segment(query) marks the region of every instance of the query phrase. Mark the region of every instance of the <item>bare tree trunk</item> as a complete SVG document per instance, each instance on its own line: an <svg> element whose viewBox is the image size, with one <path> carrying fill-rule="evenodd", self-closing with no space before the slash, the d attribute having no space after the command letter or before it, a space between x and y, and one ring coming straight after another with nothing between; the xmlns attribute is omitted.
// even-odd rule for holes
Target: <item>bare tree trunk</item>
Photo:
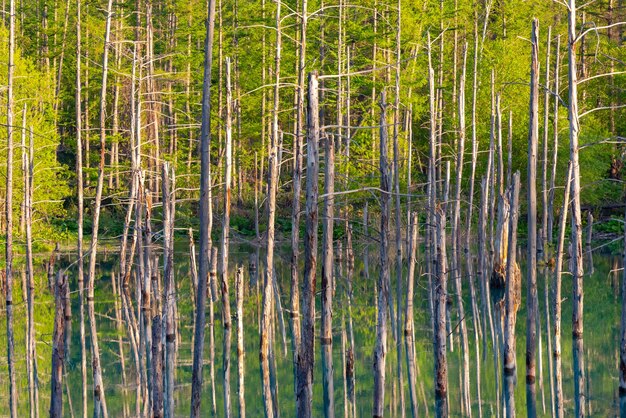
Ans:
<svg viewBox="0 0 626 418"><path fill-rule="evenodd" d="M332 315L333 283L336 278L333 277L333 238L334 216L334 192L335 170L335 147L333 135L327 135L325 139L325 162L324 185L324 207L322 217L322 262L321 329L320 337L322 356L322 379L324 406L324 417L329 418L334 417L334 395L332 347Z"/></svg>
<svg viewBox="0 0 626 418"><path fill-rule="evenodd" d="M382 417L384 409L385 366L387 350L387 315L386 310L388 305L390 276L389 269L389 227L391 182L388 164L388 150L387 113L387 106L384 89L381 93L380 138L380 177L381 199L380 256L380 271L378 279L378 290L376 334L375 350L373 355L374 375L373 417Z"/></svg>
<svg viewBox="0 0 626 418"><path fill-rule="evenodd" d="M515 417L515 406L514 391L516 383L516 344L515 329L517 317L517 311L520 304L521 282L521 274L516 261L517 243L517 225L519 213L519 196L520 180L519 171L513 175L512 184L510 190L510 215L508 241L508 248L505 293L505 298L504 302L505 308L504 345L503 372L504 400L506 416L511 418Z"/></svg>
<svg viewBox="0 0 626 418"><path fill-rule="evenodd" d="M407 280L406 299L404 325L404 330L406 350L407 370L412 417L417 418L418 414L418 410L416 368L416 356L415 339L413 302L414 296L414 282L417 259L418 233L419 231L418 217L416 212L411 214L410 231L410 244L408 249L409 257L409 266Z"/></svg>
<svg viewBox="0 0 626 418"><path fill-rule="evenodd" d="M92 369L94 385L94 418L102 416L107 418L108 414L100 360L100 356L94 302L94 288L99 225L104 178L106 138L105 126L106 122L106 101L108 66L108 61L112 12L112 0L108 0L105 31L102 64L103 71L100 98L100 160L98 170L98 179L93 211L92 232L90 251L87 289L88 311L90 326L90 333L92 349Z"/></svg>
<svg viewBox="0 0 626 418"><path fill-rule="evenodd" d="M238 386L239 412L239 418L245 418L246 414L245 393L245 357L244 334L244 316L243 309L244 287L243 266L238 266L237 271L235 284L236 290L236 307L237 329L237 355L238 377Z"/></svg>
<svg viewBox="0 0 626 418"><path fill-rule="evenodd" d="M573 304L572 325L572 333L574 349L573 357L575 400L575 417L584 416L585 397L584 382L583 349L583 266L582 243L582 223L580 195L580 174L578 137L580 128L578 110L577 64L576 43L578 39L576 20L576 0L568 0L568 65L569 99L568 107L569 121L570 159L572 163L572 183L571 187L572 199L572 233L571 237L573 289L572 300Z"/></svg>
<svg viewBox="0 0 626 418"><path fill-rule="evenodd" d="M194 335L194 351L192 375L192 391L190 417L197 418L200 413L203 378L202 373L203 368L204 334L206 319L205 311L206 283L209 267L209 254L211 243L212 212L211 205L211 167L210 158L211 136L211 81L212 53L214 34L215 12L215 0L209 0L208 7L208 16L206 30L203 88L202 107L201 152L200 205L199 211L200 223L200 260L198 290L196 296L196 317Z"/></svg>
<svg viewBox="0 0 626 418"><path fill-rule="evenodd" d="M548 176L549 124L550 102L550 71L551 49L551 39L552 27L549 25L548 30L546 45L545 79L544 104L543 137L543 152L541 161L542 165L542 227L542 234L541 238L543 251L542 258L545 262L548 248L548 193L547 182Z"/></svg>
<svg viewBox="0 0 626 418"><path fill-rule="evenodd" d="M66 288L68 284L66 275L58 271L56 275L55 292L54 291L55 301L55 307L54 326L52 346L51 396L49 414L51 418L59 418L63 416L63 409L62 390L65 349L65 320L64 316L65 306Z"/></svg>
<svg viewBox="0 0 626 418"><path fill-rule="evenodd" d="M34 316L34 295L35 291L33 259L32 236L32 215L34 160L34 145L33 130L31 126L30 132L29 151L23 151L25 157L24 196L26 247L27 304L28 314L27 337L27 348L28 376L30 407L30 417L39 417L38 381L36 363L37 354L36 349L35 319ZM66 351L70 348L66 346Z"/></svg>
<svg viewBox="0 0 626 418"><path fill-rule="evenodd" d="M297 358L300 347L301 332L300 317L299 271L300 225L300 218L301 206L300 199L302 184L303 144L304 130L303 126L305 90L306 42L308 17L307 12L308 0L301 0L300 31L300 45L298 54L297 77L296 129L294 149L293 196L292 208L291 255L291 273L290 304L291 314L292 348L294 359L294 390L297 383ZM255 193L257 191L255 182Z"/></svg>
<svg viewBox="0 0 626 418"><path fill-rule="evenodd" d="M561 284L562 267L568 211L570 199L570 194L572 170L572 163L570 162L568 166L567 176L565 182L563 205L561 212L561 217L559 223L559 233L556 254L555 268L554 315L554 352L553 350L554 364L555 408L557 418L562 418L564 415L564 396L562 384L562 372L561 368L562 360L561 355L562 351L561 346Z"/></svg>
<svg viewBox="0 0 626 418"><path fill-rule="evenodd" d="M463 364L462 369L462 384L463 402L467 415L471 417L471 409L469 347L465 317L465 312L463 299L461 265L462 267L460 219L461 207L461 195L466 134L465 115L465 90L467 55L467 42L463 50L463 58L462 71L460 80L458 104L458 115L459 119L458 132L458 152L456 162L456 191L454 201L454 210L452 224L452 240L453 274L455 285L455 289L457 296L457 304L458 312Z"/></svg>
<svg viewBox="0 0 626 418"><path fill-rule="evenodd" d="M274 404L270 382L271 361L270 357L271 353L271 311L273 303L273 283L275 227L276 198L278 186L279 158L279 127L278 116L280 101L280 69L282 45L281 18L281 2L277 0L275 21L277 33L276 38L274 100L272 118L272 133L270 137L270 152L268 160L268 196L267 200L268 214L266 268L266 274L263 286L263 314L261 324L260 355L265 411L266 418L276 416L278 406Z"/></svg>
<svg viewBox="0 0 626 418"><path fill-rule="evenodd" d="M302 310L303 314L302 323L301 346L297 356L296 412L299 417L307 418L312 416L312 411L314 352L315 316L316 273L317 265L318 223L318 210L317 206L318 194L320 127L318 93L318 77L317 72L309 73L308 88L307 133L307 164L305 216L306 224L304 242L305 259L304 270L304 279L302 299Z"/></svg>
<svg viewBox="0 0 626 418"><path fill-rule="evenodd" d="M526 396L527 412L529 416L537 416L535 377L536 378L537 323L538 317L537 274L537 197L536 184L539 126L538 115L539 107L538 103L539 97L539 66L538 47L539 31L538 22L535 18L532 23L531 44L531 64L529 126L527 174L527 197L528 209L527 222L528 232L527 255L527 281L526 362ZM512 212L518 208L512 205Z"/></svg>
<svg viewBox="0 0 626 418"><path fill-rule="evenodd" d="M165 296L165 305L163 308L163 312L165 327L165 339L166 343L165 352L164 409L164 417L174 418L175 353L175 340L176 336L175 332L176 292L174 280L173 262L174 258L174 246L173 239L175 206L174 208L174 192L171 187L174 182L173 171L170 178L170 167L168 162L164 162L162 166L162 187L164 251L163 257L164 261Z"/></svg>
<svg viewBox="0 0 626 418"><path fill-rule="evenodd" d="M9 380L9 405L11 417L17 418L17 394L15 362L13 316L13 215L12 211L13 199L13 133L14 129L13 114L13 108L14 104L13 93L15 34L15 0L10 0L9 21L9 38L8 47L9 51L8 64L7 107L7 115L6 119L7 127L7 158L5 214L5 235L6 239L5 248L5 260L6 264L5 271L5 287L7 343L7 356Z"/></svg>
<svg viewBox="0 0 626 418"><path fill-rule="evenodd" d="M396 60L395 67L394 117L393 140L393 150L394 156L393 167L395 199L395 221L396 257L396 321L395 325L397 360L396 360L399 388L400 412L400 416L404 418L406 410L404 392L404 384L402 364L402 342L401 333L403 325L402 316L402 267L403 263L402 256L402 234L401 225L402 215L400 206L400 182L399 178L400 164L399 136L400 122L400 90L401 50L401 1L397 0L397 15L395 47Z"/></svg>
<svg viewBox="0 0 626 418"><path fill-rule="evenodd" d="M220 279L222 292L224 339L224 355L223 362L224 384L224 417L230 418L232 414L232 409L230 395L230 358L231 332L230 303L228 297L228 258L230 238L230 221L231 199L232 169L232 105L231 70L231 63L230 58L226 58L226 93L227 97L225 126L226 130L225 158L224 175L224 206L221 247L220 270Z"/></svg>
<svg viewBox="0 0 626 418"><path fill-rule="evenodd" d="M550 181L548 224L548 242L553 243L554 208L555 187L558 153L558 131L559 109L560 104L558 99L554 99L553 122L553 149L552 153L553 157ZM557 36L557 41L555 53L554 76L554 90L555 94L559 94L559 89L560 49L561 35Z"/></svg>
<svg viewBox="0 0 626 418"><path fill-rule="evenodd" d="M434 288L435 294L435 309L434 313L435 321L434 349L435 363L435 411L437 417L447 417L449 413L448 404L448 376L446 352L446 333L447 279L447 274L445 224L445 211L440 207L436 207L435 212L436 228L435 232L436 240L436 247L434 252L436 259L433 260L436 267Z"/></svg>

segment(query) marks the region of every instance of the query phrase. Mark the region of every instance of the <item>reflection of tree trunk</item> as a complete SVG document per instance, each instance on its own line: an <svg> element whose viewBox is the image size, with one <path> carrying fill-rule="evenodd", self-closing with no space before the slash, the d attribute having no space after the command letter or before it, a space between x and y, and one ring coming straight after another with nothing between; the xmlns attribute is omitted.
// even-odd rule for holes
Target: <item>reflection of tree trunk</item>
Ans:
<svg viewBox="0 0 626 418"><path fill-rule="evenodd" d="M65 353L65 321L64 316L67 281L67 275L58 271L56 277L55 289L54 293L55 299L55 309L52 354L51 397L50 402L50 417L59 418L63 416L62 384L63 382L63 369Z"/></svg>
<svg viewBox="0 0 626 418"><path fill-rule="evenodd" d="M409 257L409 265L407 281L404 330L406 350L407 372L408 376L411 410L413 418L417 418L418 414L417 387L416 389L416 356L414 323L413 319L414 315L413 305L414 291L414 281L417 259L418 232L419 228L417 212L411 213L410 234L410 238L408 251Z"/></svg>
<svg viewBox="0 0 626 418"><path fill-rule="evenodd" d="M563 256L565 241L565 237L571 185L572 165L570 161L565 182L563 205L559 222L559 233L556 252L555 271L554 312L554 352L553 350L554 363L555 409L557 418L562 418L564 415L564 397L562 385L561 351L561 287L562 283L561 280Z"/></svg>
<svg viewBox="0 0 626 418"><path fill-rule="evenodd" d="M520 304L521 280L521 273L516 262L517 227L519 204L519 189L520 185L519 172L515 172L510 190L510 214L508 244L508 251L506 269L506 277L504 307L505 312L504 327L503 373L504 399L505 409L507 417L515 417L515 406L514 391L516 383L516 344L515 329L518 309Z"/></svg>
<svg viewBox="0 0 626 418"><path fill-rule="evenodd" d="M435 357L435 409L437 417L448 417L448 376L446 352L446 316L447 294L447 272L445 226L445 213L441 208L437 208L435 213L436 227L435 233L436 239L436 244L435 253L436 257L435 266L436 266L434 287L435 297L434 305L435 329L434 345Z"/></svg>
<svg viewBox="0 0 626 418"><path fill-rule="evenodd" d="M620 356L620 361L619 368L620 372L619 381L619 394L620 412L621 416L626 416L626 268L624 268L622 276L622 283L621 290L622 288L621 325ZM625 246L623 256L623 266L626 267L626 248ZM624 233L625 243L626 241L626 227ZM625 216L625 222L626 220L626 214Z"/></svg>

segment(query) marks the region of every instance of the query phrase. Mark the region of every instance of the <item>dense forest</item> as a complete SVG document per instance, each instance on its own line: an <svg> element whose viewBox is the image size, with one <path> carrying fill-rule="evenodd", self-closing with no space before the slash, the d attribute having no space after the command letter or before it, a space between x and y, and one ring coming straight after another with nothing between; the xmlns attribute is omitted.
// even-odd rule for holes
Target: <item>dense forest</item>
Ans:
<svg viewBox="0 0 626 418"><path fill-rule="evenodd" d="M0 335L7 357L0 356L1 411L11 416L38 416L45 404L50 416L246 416L362 416L516 416L593 416L592 351L583 344L585 315L599 315L595 305L584 305L585 283L594 275L593 252L609 257L620 253L624 236L626 133L626 6L622 0L525 0L427 0L415 2L400 0L3 0L0 33L0 144L0 227L5 247L0 283L6 299L0 311L7 325ZM626 273L616 289L615 354L611 371L615 414L626 416ZM621 275L615 263L607 275Z"/></svg>

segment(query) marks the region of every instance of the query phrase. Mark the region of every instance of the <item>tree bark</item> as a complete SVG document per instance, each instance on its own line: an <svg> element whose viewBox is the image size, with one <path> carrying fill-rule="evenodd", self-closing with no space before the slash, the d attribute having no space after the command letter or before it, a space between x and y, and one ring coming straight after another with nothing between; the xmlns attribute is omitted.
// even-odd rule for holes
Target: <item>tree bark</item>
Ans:
<svg viewBox="0 0 626 418"><path fill-rule="evenodd" d="M316 278L317 262L318 228L318 210L317 206L318 194L320 127L318 93L318 77L317 72L309 73L308 88L307 133L307 164L305 216L306 222L304 241L304 278L302 300L302 323L301 346L297 356L296 412L299 417L308 418L312 416L312 411L314 352Z"/></svg>
<svg viewBox="0 0 626 418"><path fill-rule="evenodd" d="M204 332L206 320L205 309L206 287L209 265L209 254L211 243L212 212L211 205L211 164L210 160L211 140L211 82L212 52L214 36L215 10L215 0L209 0L208 7L208 17L206 27L202 106L201 153L200 206L199 210L200 224L200 243L198 291L196 295L196 317L194 335L194 350L192 376L192 391L190 417L195 418L200 416L201 399L203 379L202 372L203 368Z"/></svg>
<svg viewBox="0 0 626 418"><path fill-rule="evenodd" d="M508 250L506 270L506 277L504 306L505 310L503 372L504 400L506 416L511 418L515 417L515 406L514 391L516 383L516 372L517 368L516 359L516 344L515 329L517 317L517 312L520 302L521 282L520 271L516 261L517 247L517 225L519 213L519 196L520 180L518 171L513 176L512 183L510 190L510 215L508 241Z"/></svg>
<svg viewBox="0 0 626 418"><path fill-rule="evenodd" d="M335 147L333 135L327 135L325 140L324 205L322 223L323 234L322 241L322 262L321 329L320 339L322 355L322 379L324 407L324 417L329 418L334 417L334 387L333 378L334 374L332 352L332 317L333 283L336 278L333 277L333 239L334 217L334 192L335 170Z"/></svg>
<svg viewBox="0 0 626 418"><path fill-rule="evenodd" d="M568 106L569 124L570 159L572 166L572 183L571 187L572 223L571 233L573 290L572 299L573 306L572 321L573 352L575 415L579 417L584 415L585 396L584 383L583 345L583 272L582 235L582 218L581 214L579 148L578 144L580 127L579 123L578 104L577 58L576 45L577 40L576 7L576 0L568 0L568 66L569 100Z"/></svg>
<svg viewBox="0 0 626 418"><path fill-rule="evenodd" d="M536 376L537 324L538 314L537 281L537 194L536 187L538 140L539 132L538 115L539 107L538 103L539 95L539 56L538 45L539 33L538 22L535 18L532 23L531 42L531 64L529 126L527 171L527 202L528 206L527 221L528 232L527 255L527 287L526 356L526 396L527 412L529 416L537 416L535 380ZM512 211L517 209L512 205Z"/></svg>
<svg viewBox="0 0 626 418"><path fill-rule="evenodd" d="M226 135L225 154L224 177L224 189L222 237L221 244L220 273L220 277L222 293L223 315L224 337L224 355L223 362L224 384L224 417L230 418L232 414L232 408L230 394L230 356L231 334L230 303L228 299L228 262L230 238L230 221L231 199L232 169L232 108L231 63L230 58L226 58L226 97L227 95L225 130ZM226 295L223 294L225 289Z"/></svg>
<svg viewBox="0 0 626 418"><path fill-rule="evenodd" d="M375 350L373 355L374 379L373 418L382 417L385 405L385 366L387 350L387 309L389 294L390 275L389 270L389 227L391 182L388 164L388 159L387 107L384 89L381 93L380 136L380 158L379 167L380 171L381 205L380 250L380 269L377 286L378 290L376 334Z"/></svg>
<svg viewBox="0 0 626 418"><path fill-rule="evenodd" d="M14 341L13 312L13 217L12 209L13 201L13 133L14 129L13 114L14 99L13 95L15 34L15 0L10 0L9 8L9 36L8 47L9 51L8 62L7 109L6 125L7 129L7 157L5 213L5 260L6 264L5 271L6 332L7 346L7 356L9 380L9 405L11 418L17 418L17 406L18 402L17 395Z"/></svg>

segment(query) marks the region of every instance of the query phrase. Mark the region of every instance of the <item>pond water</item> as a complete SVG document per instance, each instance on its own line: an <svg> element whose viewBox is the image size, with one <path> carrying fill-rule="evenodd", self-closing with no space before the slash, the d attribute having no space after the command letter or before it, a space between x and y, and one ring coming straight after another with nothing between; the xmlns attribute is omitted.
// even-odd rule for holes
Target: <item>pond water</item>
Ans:
<svg viewBox="0 0 626 418"><path fill-rule="evenodd" d="M592 260L586 259L584 359L586 371L587 413L597 416L616 416L619 410L618 379L621 271L613 271L622 267L621 257L594 252ZM109 414L113 417L133 416L135 409L135 368L125 324L121 324L121 333L116 326L114 296L110 274L119 268L118 258L110 252L99 256L95 304L104 381ZM376 308L375 283L377 276L378 256L372 243L369 253L369 280L364 269L364 243L355 245L354 300L352 309L355 337L355 363L357 416L370 416L373 396L372 354L374 349ZM176 374L175 406L177 416L186 417L189 413L191 389L191 345L193 330L192 290L189 272L189 254L186 245L179 245L175 261L179 322L179 347ZM433 351L426 277L422 275L417 278L415 301L415 319L417 347L419 415L434 415ZM43 267L38 263L36 274L35 314L38 363L40 412L47 415L50 396L51 345L54 303ZM247 416L263 417L263 407L258 350L259 344L257 286L247 286L244 305L245 369L245 395ZM478 389L481 397L483 416L496 415L496 393L491 342L481 348L481 386L477 389L474 326L470 305L468 281L466 277L463 284L470 350L472 415L478 416ZM279 410L282 417L295 417L295 398L293 394L293 374L288 315L284 312L286 344L283 344L280 320L276 321L275 341ZM66 385L64 389L64 415L81 416L81 385L78 293L73 291L71 342ZM25 357L26 309L22 297L20 268L15 276L15 322L19 416L28 416L28 392ZM337 416L343 416L344 402L342 351L341 347L342 317L347 315L344 280L337 281L333 316L334 387ZM571 275L563 274L563 382L566 416L573 414L574 402L571 327ZM545 309L545 275L553 282L553 272L542 269L538 273L542 344L542 384L537 387L538 414L542 416L550 416L550 394ZM458 332L456 308L453 303L450 307L450 320L453 330L453 347L448 346L450 412L452 416L461 416L460 376L461 355ZM517 323L518 381L515 392L517 413L525 415L525 289ZM390 335L387 363L386 416L401 416L396 381L396 349ZM223 416L221 304L215 303L215 375L218 416ZM244 244L233 244L230 253L230 271L233 278L236 264L243 264L246 283L250 284L249 263L251 258L259 257L262 273L264 252ZM8 375L6 359L6 331L4 321L0 329L0 416L8 416ZM289 250L281 247L275 260L282 305L287 310L289 302ZM314 416L322 416L321 352L317 338L314 384ZM202 408L204 416L210 416L212 391L208 365L209 353L207 332ZM234 413L238 412L237 386L236 329L234 322L231 360L232 402ZM67 265L72 261L73 254L62 253L56 267ZM75 266L70 271L70 290L77 290ZM403 355L407 412L410 416L405 359ZM121 337L125 365L122 369L119 341ZM316 333L320 330L318 293ZM234 315L234 279L231 283L231 296ZM89 386L91 381L90 356L88 356ZM87 324L87 346L89 351L89 328ZM68 402L68 389L72 406Z"/></svg>

